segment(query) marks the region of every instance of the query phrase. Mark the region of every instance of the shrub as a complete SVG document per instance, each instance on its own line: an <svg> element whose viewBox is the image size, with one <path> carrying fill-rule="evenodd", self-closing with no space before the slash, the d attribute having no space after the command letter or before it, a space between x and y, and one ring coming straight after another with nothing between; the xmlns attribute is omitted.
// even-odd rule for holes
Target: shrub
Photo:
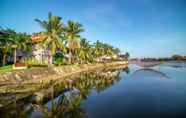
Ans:
<svg viewBox="0 0 186 118"><path fill-rule="evenodd" d="M54 64L57 65L61 65L63 61L64 57L65 56L61 53L57 53L55 54L53 60L54 58Z"/></svg>
<svg viewBox="0 0 186 118"><path fill-rule="evenodd" d="M29 57L31 58L25 58L21 60L21 63L23 63L30 66L35 66L48 65L48 60L47 59L43 59L42 62L39 61L33 57Z"/></svg>

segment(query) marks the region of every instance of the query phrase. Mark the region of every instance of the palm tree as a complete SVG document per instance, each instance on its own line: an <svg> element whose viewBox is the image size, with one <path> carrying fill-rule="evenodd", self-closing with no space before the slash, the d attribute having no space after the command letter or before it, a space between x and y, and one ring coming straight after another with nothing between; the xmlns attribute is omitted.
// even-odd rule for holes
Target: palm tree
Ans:
<svg viewBox="0 0 186 118"><path fill-rule="evenodd" d="M74 49L76 49L80 47L78 40L78 38L80 38L79 32L80 33L84 31L84 28L83 30L82 25L76 22L69 20L66 27L65 28L65 36L67 39L67 46L69 49L70 53L74 53Z"/></svg>
<svg viewBox="0 0 186 118"><path fill-rule="evenodd" d="M28 43L31 38L29 37L31 36L26 33L18 33L13 30L11 34L10 33L10 37L14 40L14 44L10 47L13 48L14 62L15 65L16 61L16 54L17 56L16 52L17 54L17 50L18 48L21 52L25 52L28 53L28 51L31 51L31 45L29 44Z"/></svg>
<svg viewBox="0 0 186 118"><path fill-rule="evenodd" d="M42 35L44 39L43 42L43 46L46 48L50 49L51 52L53 56L56 54L56 49L59 48L63 50L64 52L64 45L63 41L64 41L63 35L64 27L62 23L61 22L62 17L61 19L61 17L52 15L51 11L50 13L49 11L48 17L48 21L42 20L44 21L38 20L40 19L35 19L35 21L39 23L41 27L45 30L41 35Z"/></svg>
<svg viewBox="0 0 186 118"><path fill-rule="evenodd" d="M10 47L7 43L6 45L0 47L2 51L3 55L2 65L4 66L6 63L6 59L8 51Z"/></svg>
<svg viewBox="0 0 186 118"><path fill-rule="evenodd" d="M17 33L17 37L15 38L17 46L17 48L22 50L23 52L27 52L32 50L32 46L29 42L31 41L31 35L28 34L24 32L25 33Z"/></svg>
<svg viewBox="0 0 186 118"><path fill-rule="evenodd" d="M80 47L78 53L78 55L82 62L82 60L83 60L87 62L88 61L89 62L93 60L92 52L93 52L92 48L89 42L90 41L86 41L88 40L84 38L80 40Z"/></svg>
<svg viewBox="0 0 186 118"><path fill-rule="evenodd" d="M84 28L83 30L82 25L76 22L69 20L66 27L65 28L65 35L67 39L69 44L69 48L72 49L74 49L78 47L78 45L73 45L75 42L76 44L77 39L80 38L79 32L80 33L84 31ZM72 46L71 44L72 43Z"/></svg>
<svg viewBox="0 0 186 118"><path fill-rule="evenodd" d="M110 56L113 55L113 48L114 50L113 46L110 45L106 43L102 44L102 46L104 51L104 55Z"/></svg>
<svg viewBox="0 0 186 118"><path fill-rule="evenodd" d="M103 54L103 43L101 43L98 39L95 44L94 42L94 55L96 58L102 56Z"/></svg>
<svg viewBox="0 0 186 118"><path fill-rule="evenodd" d="M113 50L114 54L118 54L117 55L120 53L120 49L118 48L116 48Z"/></svg>
<svg viewBox="0 0 186 118"><path fill-rule="evenodd" d="M3 55L2 65L4 66L6 63L6 61L7 53L11 51L10 50L15 43L15 39L14 38L15 34L16 34L14 30L8 29L2 29L1 27L1 32L3 32L0 36L0 47L2 51ZM14 55L16 56L15 52ZM15 61L15 56L14 59Z"/></svg>
<svg viewBox="0 0 186 118"><path fill-rule="evenodd" d="M127 60L128 60L130 56L128 52L126 52L125 56Z"/></svg>
<svg viewBox="0 0 186 118"><path fill-rule="evenodd" d="M22 51L29 51L31 49L31 45L29 45L27 44L27 40L31 39L30 38L30 36L28 34L24 33L18 33L14 30L10 29L2 29L1 32L4 32L4 36L3 34L1 35L0 36L0 41L1 45L0 43L1 46L0 46L4 55L3 58L3 65L5 65L6 57L8 52L11 52L11 48L13 49L13 53L14 65L16 62L16 49L18 49Z"/></svg>
<svg viewBox="0 0 186 118"><path fill-rule="evenodd" d="M16 50L17 48L19 52L20 50L24 55L25 56L29 54L30 51L31 53L32 48L32 44L28 43L31 42L31 35L30 35L26 33L20 33L20 32L16 34L15 41L15 46L14 44L12 48L14 49L14 65L16 62Z"/></svg>

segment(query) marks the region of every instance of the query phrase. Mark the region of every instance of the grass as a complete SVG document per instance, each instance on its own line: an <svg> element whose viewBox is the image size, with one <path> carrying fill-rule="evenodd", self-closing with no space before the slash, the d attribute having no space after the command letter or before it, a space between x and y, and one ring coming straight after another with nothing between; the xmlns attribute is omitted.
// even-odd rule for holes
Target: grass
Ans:
<svg viewBox="0 0 186 118"><path fill-rule="evenodd" d="M8 65L6 66L0 67L0 73L10 72L14 70L12 66L13 65ZM24 69L29 71L33 69L31 68L26 68L28 69Z"/></svg>
<svg viewBox="0 0 186 118"><path fill-rule="evenodd" d="M9 72L13 70L12 65L8 65L6 66L0 67L0 73L7 72Z"/></svg>

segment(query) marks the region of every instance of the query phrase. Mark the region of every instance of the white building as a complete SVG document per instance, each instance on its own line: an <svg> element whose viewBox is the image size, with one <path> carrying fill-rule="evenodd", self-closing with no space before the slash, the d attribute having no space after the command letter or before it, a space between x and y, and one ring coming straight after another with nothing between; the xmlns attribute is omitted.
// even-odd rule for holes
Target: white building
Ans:
<svg viewBox="0 0 186 118"><path fill-rule="evenodd" d="M45 40L44 39L40 34L36 34L31 37L33 46L32 49L32 56L40 63L47 63L51 64L52 62L52 56L51 51L45 48L41 45L41 41Z"/></svg>

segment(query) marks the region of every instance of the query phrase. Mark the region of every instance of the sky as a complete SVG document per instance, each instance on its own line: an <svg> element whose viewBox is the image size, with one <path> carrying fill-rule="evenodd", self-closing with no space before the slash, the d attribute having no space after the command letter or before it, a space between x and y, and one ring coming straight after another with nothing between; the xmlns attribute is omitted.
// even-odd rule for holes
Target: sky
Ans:
<svg viewBox="0 0 186 118"><path fill-rule="evenodd" d="M43 20L47 19L48 12L52 12L54 15L61 16L64 23L70 20L78 22L82 24L86 32L81 33L81 36L88 39L89 41L94 42L97 40L107 43L119 48L123 52L121 53L129 52L131 57L168 57L174 54L186 55L186 0L0 0L0 27L6 28L10 28L14 29L19 32L26 32L30 33L37 32L44 30L33 20L37 18Z"/></svg>

